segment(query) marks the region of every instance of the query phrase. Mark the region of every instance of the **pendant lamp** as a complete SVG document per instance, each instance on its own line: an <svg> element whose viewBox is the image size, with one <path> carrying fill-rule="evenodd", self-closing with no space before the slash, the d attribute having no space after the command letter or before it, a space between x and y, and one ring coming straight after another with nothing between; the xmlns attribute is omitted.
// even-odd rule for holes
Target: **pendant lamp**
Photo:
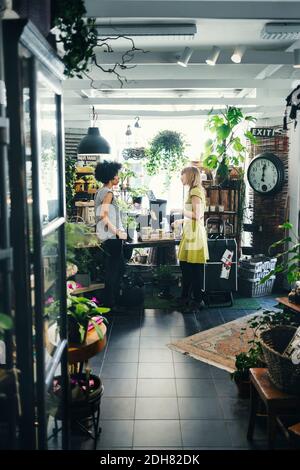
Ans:
<svg viewBox="0 0 300 470"><path fill-rule="evenodd" d="M78 146L78 155L109 154L111 150L109 143L101 135L98 127L95 127L95 123L98 117L93 105L92 110L92 127L88 128L87 134L80 142Z"/></svg>

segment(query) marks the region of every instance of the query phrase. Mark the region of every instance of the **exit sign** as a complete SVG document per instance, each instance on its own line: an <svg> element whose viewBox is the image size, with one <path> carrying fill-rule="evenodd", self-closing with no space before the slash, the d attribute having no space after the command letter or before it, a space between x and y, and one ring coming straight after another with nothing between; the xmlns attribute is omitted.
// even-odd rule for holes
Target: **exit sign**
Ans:
<svg viewBox="0 0 300 470"><path fill-rule="evenodd" d="M261 127L257 127L255 128L251 128L251 134L256 137L260 137L269 138L274 137L278 135L282 135L284 133L283 130L284 129L276 128L278 129L272 128Z"/></svg>

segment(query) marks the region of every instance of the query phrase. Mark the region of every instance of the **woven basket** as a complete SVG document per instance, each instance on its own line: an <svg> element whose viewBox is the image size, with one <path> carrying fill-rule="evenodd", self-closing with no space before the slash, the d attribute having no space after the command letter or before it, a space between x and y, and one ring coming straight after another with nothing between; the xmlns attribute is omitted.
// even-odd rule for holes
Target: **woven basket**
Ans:
<svg viewBox="0 0 300 470"><path fill-rule="evenodd" d="M300 364L297 365L293 364L289 358L283 357L282 352L283 353L296 332L296 328L291 326L278 326L260 333L261 342L270 377L275 386L281 390L296 395L300 394Z"/></svg>

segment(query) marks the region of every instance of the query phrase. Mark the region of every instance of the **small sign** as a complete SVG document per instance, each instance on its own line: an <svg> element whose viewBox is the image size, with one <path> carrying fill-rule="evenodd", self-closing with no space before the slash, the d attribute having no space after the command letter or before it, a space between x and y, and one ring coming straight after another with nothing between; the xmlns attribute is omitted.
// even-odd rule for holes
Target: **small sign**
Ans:
<svg viewBox="0 0 300 470"><path fill-rule="evenodd" d="M95 165L98 161L100 154L78 154L77 157L78 162L87 163L95 163Z"/></svg>
<svg viewBox="0 0 300 470"><path fill-rule="evenodd" d="M278 129L273 128L269 128L263 127L264 128L257 127L255 128L251 128L251 134L256 137L260 137L269 138L275 137L275 136L284 134L284 132L282 128L276 128Z"/></svg>

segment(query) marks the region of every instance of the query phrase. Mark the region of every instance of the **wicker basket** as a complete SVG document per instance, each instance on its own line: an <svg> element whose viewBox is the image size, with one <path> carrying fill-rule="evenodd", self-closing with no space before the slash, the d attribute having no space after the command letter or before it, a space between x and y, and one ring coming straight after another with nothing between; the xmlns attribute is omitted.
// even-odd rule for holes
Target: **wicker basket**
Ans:
<svg viewBox="0 0 300 470"><path fill-rule="evenodd" d="M293 394L300 394L300 364L296 365L288 358L284 357L282 354L295 334L296 328L291 326L278 326L261 333L261 342L270 377L275 386L281 390Z"/></svg>

